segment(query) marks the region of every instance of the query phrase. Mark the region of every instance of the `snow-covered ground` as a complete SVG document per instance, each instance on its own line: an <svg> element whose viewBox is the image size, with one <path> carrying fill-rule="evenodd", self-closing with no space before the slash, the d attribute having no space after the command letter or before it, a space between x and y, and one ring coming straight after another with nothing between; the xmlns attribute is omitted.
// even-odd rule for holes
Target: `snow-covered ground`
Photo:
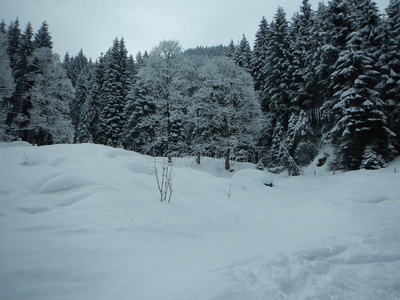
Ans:
<svg viewBox="0 0 400 300"><path fill-rule="evenodd" d="M256 170L249 164L235 164L233 173L225 172L220 161L207 159L198 167L192 158L175 160L173 170L173 192L171 203L160 202L151 158L128 151L90 144L35 147L21 142L0 144L0 300L37 299L44 300L71 299L168 300L247 299L400 299L400 160L393 162L388 168L375 171L358 171L334 174L313 166L305 169L305 175L298 177L273 176ZM273 188L264 185L273 179Z"/></svg>

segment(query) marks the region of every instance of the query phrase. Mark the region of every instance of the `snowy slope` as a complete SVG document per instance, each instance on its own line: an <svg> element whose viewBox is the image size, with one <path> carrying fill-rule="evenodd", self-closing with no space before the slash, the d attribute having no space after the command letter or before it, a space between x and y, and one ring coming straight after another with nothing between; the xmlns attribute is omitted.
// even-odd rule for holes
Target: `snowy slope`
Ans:
<svg viewBox="0 0 400 300"><path fill-rule="evenodd" d="M394 173L394 168L400 171L399 159L386 169L375 171L359 171L334 174L318 170L316 177L309 169L304 176L288 178L255 171L251 164L235 164L233 173L226 173L220 160L204 159L204 165L196 166L192 158L175 160L173 171L173 196L170 204L160 202L151 158L123 150L89 144L36 147L19 142L0 145L0 299L147 299L202 299L400 299L400 173ZM273 179L273 188L263 184Z"/></svg>

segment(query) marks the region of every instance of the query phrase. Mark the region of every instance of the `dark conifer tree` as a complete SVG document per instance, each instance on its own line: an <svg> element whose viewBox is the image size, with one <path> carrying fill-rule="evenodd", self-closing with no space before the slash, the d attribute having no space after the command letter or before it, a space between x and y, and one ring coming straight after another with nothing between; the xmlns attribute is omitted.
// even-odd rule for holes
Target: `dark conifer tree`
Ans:
<svg viewBox="0 0 400 300"><path fill-rule="evenodd" d="M17 52L20 45L21 31L18 17L15 21L11 22L11 23L8 28L7 34L8 42L8 46L7 51L9 56L10 62L10 66L14 69L16 63L17 57Z"/></svg>
<svg viewBox="0 0 400 300"><path fill-rule="evenodd" d="M233 39L231 39L230 43L229 43L227 56L233 59L235 57L236 49L236 45L234 43Z"/></svg>
<svg viewBox="0 0 400 300"><path fill-rule="evenodd" d="M122 142L122 138L123 128L125 121L124 109L126 105L131 81L127 67L127 62L128 58L124 40L115 39L113 46L109 51L108 58L108 66L105 73L105 80L102 89L103 100L105 101L103 110L101 111L99 119L99 141L104 144L115 147L120 146Z"/></svg>
<svg viewBox="0 0 400 300"><path fill-rule="evenodd" d="M46 21L44 21L41 26L40 28L35 35L34 40L34 45L36 49L41 48L48 48L52 49L53 45L50 33L49 32L49 27Z"/></svg>
<svg viewBox="0 0 400 300"><path fill-rule="evenodd" d="M271 36L267 52L267 62L263 71L266 77L266 83L262 92L261 104L271 116L274 124L278 119L286 131L290 114L289 107L290 109L291 95L290 90L292 66L292 59L290 47L289 31L289 27L284 10L279 6L273 22L270 24L271 32Z"/></svg>
<svg viewBox="0 0 400 300"><path fill-rule="evenodd" d="M0 23L0 32L4 34L5 36L7 33L7 26L3 18L2 21Z"/></svg>
<svg viewBox="0 0 400 300"><path fill-rule="evenodd" d="M388 120L388 124L390 128L397 136L395 143L398 152L400 152L400 0L391 0L388 8L387 9L387 17L384 21L384 31L383 35L384 39L381 54L379 58L379 63L380 81L377 87L381 97L385 104L385 109Z"/></svg>
<svg viewBox="0 0 400 300"><path fill-rule="evenodd" d="M254 81L256 91L257 90L261 90L265 85L266 77L263 71L265 67L266 62L267 50L269 39L269 25L265 18L263 17L260 23L259 28L256 34L256 37L254 45L254 49L251 63L252 67L252 74Z"/></svg>
<svg viewBox="0 0 400 300"><path fill-rule="evenodd" d="M75 99L79 98L81 103L80 107L74 114L80 113L77 121L75 121L75 136L74 140L79 143L94 142L94 138L96 134L96 123L99 117L98 100L98 90L95 73L95 67L93 63L89 62L87 66L81 72L78 77L76 87L75 85L76 95ZM72 110L70 115L73 115Z"/></svg>
<svg viewBox="0 0 400 300"><path fill-rule="evenodd" d="M332 126L327 131L325 126L324 141L332 143L335 147L336 157L336 163L334 167L340 169L359 169L363 162L363 155L367 148L372 149L377 155L381 155L384 159L388 160L392 159L395 152L391 142L391 132L387 127L386 118L383 112L384 106L379 96L380 95L369 87L374 82L376 74L373 70L372 64L373 60L368 52L363 47L363 40L360 32L355 32L350 35L345 51L340 52L340 56L335 65L335 72L332 73L331 77L334 94L331 102L325 104L330 106L331 113L323 115L333 118L326 122ZM327 112L327 107L323 107L323 111ZM374 167L384 167L382 165Z"/></svg>
<svg viewBox="0 0 400 300"><path fill-rule="evenodd" d="M251 72L251 62L252 52L249 43L244 34L239 44L236 48L235 54L234 55L234 59L237 65L240 67L244 68L246 71Z"/></svg>

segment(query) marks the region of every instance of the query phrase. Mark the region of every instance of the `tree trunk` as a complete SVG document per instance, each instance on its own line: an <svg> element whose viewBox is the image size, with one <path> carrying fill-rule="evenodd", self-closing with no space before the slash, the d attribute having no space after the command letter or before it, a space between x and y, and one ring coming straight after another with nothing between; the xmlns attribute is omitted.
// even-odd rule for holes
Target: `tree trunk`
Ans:
<svg viewBox="0 0 400 300"><path fill-rule="evenodd" d="M230 156L231 150L228 148L226 152L225 163L225 170L229 171L230 169Z"/></svg>
<svg viewBox="0 0 400 300"><path fill-rule="evenodd" d="M200 152L198 152L197 155L196 159L196 163L199 164L201 163L201 159Z"/></svg>

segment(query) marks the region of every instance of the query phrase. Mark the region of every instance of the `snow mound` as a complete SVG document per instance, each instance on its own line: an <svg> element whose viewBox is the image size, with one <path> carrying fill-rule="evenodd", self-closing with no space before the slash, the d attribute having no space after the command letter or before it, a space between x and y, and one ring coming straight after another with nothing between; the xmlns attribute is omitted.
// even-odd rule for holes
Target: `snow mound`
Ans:
<svg viewBox="0 0 400 300"><path fill-rule="evenodd" d="M204 158L201 165L197 165L194 157L173 158L171 203L161 202L153 167L166 158L153 158L133 152L93 144L59 145L35 147L20 142L0 145L0 299L33 300L101 299L204 300L313 299L400 300L400 210L399 159L390 164L389 168L373 171L323 172L324 165L314 174L315 165L301 176L288 177L257 170L253 164L232 163L232 173L224 170L224 160Z"/></svg>
<svg viewBox="0 0 400 300"><path fill-rule="evenodd" d="M74 174L61 174L44 182L37 190L37 192L42 193L53 193L67 191L74 189L81 188L88 185L92 184L92 182L85 178L78 176Z"/></svg>

